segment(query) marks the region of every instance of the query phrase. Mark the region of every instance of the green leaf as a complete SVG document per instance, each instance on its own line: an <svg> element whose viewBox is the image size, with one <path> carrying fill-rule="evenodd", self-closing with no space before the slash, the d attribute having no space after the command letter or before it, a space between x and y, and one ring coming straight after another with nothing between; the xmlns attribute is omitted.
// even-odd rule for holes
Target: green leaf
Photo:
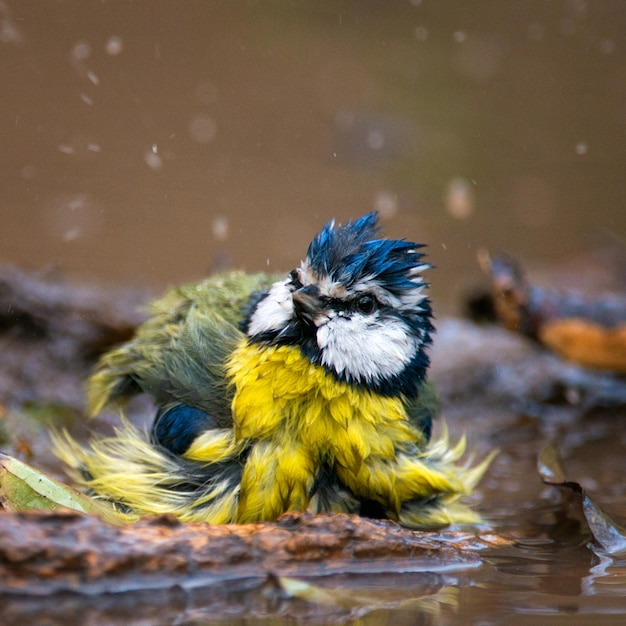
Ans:
<svg viewBox="0 0 626 626"><path fill-rule="evenodd" d="M70 509L78 512L96 514L109 523L118 524L127 522L126 517L105 503L91 498L39 471L13 457L0 453L0 502L5 509L12 512L31 510L43 510L52 511L62 509Z"/></svg>

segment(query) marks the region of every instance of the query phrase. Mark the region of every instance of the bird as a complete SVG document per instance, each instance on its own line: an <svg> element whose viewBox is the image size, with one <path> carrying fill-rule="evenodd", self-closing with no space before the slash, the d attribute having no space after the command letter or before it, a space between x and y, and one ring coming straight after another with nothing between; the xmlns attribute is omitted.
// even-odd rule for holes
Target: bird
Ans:
<svg viewBox="0 0 626 626"><path fill-rule="evenodd" d="M113 435L94 437L89 444L79 444L68 435L56 438L56 450L77 482L98 498L105 499L133 518L170 513L184 522L245 523L272 521L288 511L339 512L395 521L412 529L479 522L480 517L460 499L471 493L492 459L461 461L466 447L464 436L452 445L446 427L436 441L430 434L439 409L436 389L428 379L429 349L434 332L432 308L423 274L430 268L420 243L381 237L376 211L345 223L327 222L309 243L305 259L286 275L250 274L231 270L171 291L150 306L150 315L131 340L102 355L88 383L88 406L92 416L110 408L122 409L130 397L143 393L151 397L157 411L149 433L123 420Z"/></svg>

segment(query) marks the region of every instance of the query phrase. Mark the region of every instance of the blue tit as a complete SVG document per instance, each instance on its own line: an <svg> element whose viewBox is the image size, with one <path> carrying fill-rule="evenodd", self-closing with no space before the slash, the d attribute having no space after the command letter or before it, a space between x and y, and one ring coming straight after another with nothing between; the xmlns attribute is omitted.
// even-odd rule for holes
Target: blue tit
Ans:
<svg viewBox="0 0 626 626"><path fill-rule="evenodd" d="M420 244L379 237L375 212L343 225L328 222L310 243L305 260L285 277L230 272L176 289L152 305L151 316L128 343L102 356L87 391L92 414L99 414L106 406L121 405L133 394L149 393L158 408L150 436L125 423L114 436L96 439L85 449L68 438L57 442L58 452L89 491L116 503L132 515L172 513L185 522L242 523L273 520L286 511L343 512L390 518L412 528L477 521L477 516L458 500L471 491L486 469L489 459L475 465L458 462L464 451L464 439L451 447L446 436L430 442L431 423L438 407L435 391L426 379L433 326L423 273L428 268Z"/></svg>

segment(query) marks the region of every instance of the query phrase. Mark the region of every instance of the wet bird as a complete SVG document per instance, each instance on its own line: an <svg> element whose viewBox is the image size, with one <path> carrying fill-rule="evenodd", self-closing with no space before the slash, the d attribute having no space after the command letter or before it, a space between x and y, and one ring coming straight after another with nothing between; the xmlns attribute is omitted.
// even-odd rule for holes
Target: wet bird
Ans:
<svg viewBox="0 0 626 626"><path fill-rule="evenodd" d="M139 328L133 340L102 356L88 388L91 413L98 414L107 406L121 405L136 392L150 394L158 410L149 436L126 422L114 435L93 440L89 447L82 447L69 438L56 442L60 456L73 468L75 477L94 494L118 504L131 515L171 513L188 522L239 523L274 520L286 511L343 512L393 519L412 528L476 521L478 517L459 500L473 488L486 469L488 459L476 465L458 462L465 449L464 439L452 447L445 433L438 441L430 441L432 420L437 410L436 392L427 380L429 346L433 329L423 273L428 267L419 244L380 237L375 212L343 225L328 222L310 243L305 260L285 277L230 272L176 289L152 305L150 318Z"/></svg>

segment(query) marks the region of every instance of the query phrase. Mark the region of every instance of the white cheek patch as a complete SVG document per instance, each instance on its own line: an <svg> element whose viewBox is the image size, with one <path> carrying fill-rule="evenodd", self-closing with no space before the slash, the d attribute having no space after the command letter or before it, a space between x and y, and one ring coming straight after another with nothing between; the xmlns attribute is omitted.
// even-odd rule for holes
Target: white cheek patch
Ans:
<svg viewBox="0 0 626 626"><path fill-rule="evenodd" d="M322 356L322 363L327 367L353 381L374 382L389 378L402 372L418 351L422 343L422 339L415 336L401 319L392 317L381 320L377 316L352 314L350 318L335 315L317 329L317 340Z"/></svg>
<svg viewBox="0 0 626 626"><path fill-rule="evenodd" d="M287 286L287 282L278 282L273 284L265 298L260 301L250 319L248 327L248 336L252 336L270 331L277 331L283 328L294 316L294 310L291 289Z"/></svg>

